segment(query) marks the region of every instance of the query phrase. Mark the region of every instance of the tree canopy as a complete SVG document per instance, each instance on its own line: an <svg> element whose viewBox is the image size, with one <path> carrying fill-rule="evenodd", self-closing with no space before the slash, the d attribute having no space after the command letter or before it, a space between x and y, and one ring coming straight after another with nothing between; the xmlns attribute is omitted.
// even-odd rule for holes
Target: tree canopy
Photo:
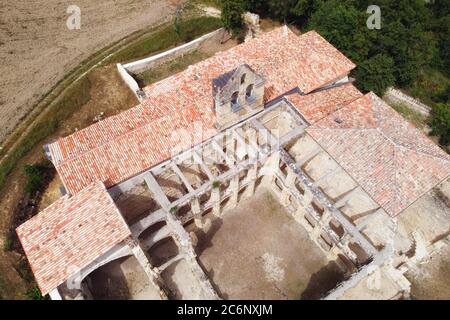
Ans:
<svg viewBox="0 0 450 320"><path fill-rule="evenodd" d="M437 73L429 70L437 70L441 77L450 77L450 0L425 1L421 0L379 0L375 3L380 9L381 29L369 29L366 23L371 14L367 12L368 7L373 4L371 0L222 0L226 9L223 15L227 22L226 26L235 33L242 25L242 21L236 16L246 10L257 13L262 17L268 17L289 24L295 25L304 31L314 29L353 61L357 66L352 75L357 79L356 84L361 91L373 91L379 95L383 94L387 87L394 85L404 88L419 87L420 82L436 83L440 77L423 81L423 75L432 75ZM433 104L440 103L435 114L442 114L444 107L449 108L449 100L450 84L437 92L429 93L426 98L431 98ZM423 93L431 90L423 89L414 91ZM449 125L447 121L435 120L442 124ZM441 133L446 130L433 130Z"/></svg>
<svg viewBox="0 0 450 320"><path fill-rule="evenodd" d="M379 0L376 4L380 7L381 19L381 29L368 30L366 22L370 15L366 10L372 1L366 0L224 0L225 16L229 17L231 8L236 14L248 10L273 19L290 24L294 24L304 30L314 29L334 45L360 67L354 73L360 77L358 84L362 90L375 87L371 84L364 81L374 82L374 74L365 74L374 71L374 62L395 62L389 65L397 85L406 86L416 79L419 71L423 66L433 63L442 66L450 66L449 60L450 50L450 20L448 0L436 0L432 4L422 0ZM379 68L388 78L377 85L377 92L382 94L386 88L385 85L392 85L391 75L387 73L387 68ZM227 21L239 21L233 24L237 27L241 22L236 19L227 18Z"/></svg>

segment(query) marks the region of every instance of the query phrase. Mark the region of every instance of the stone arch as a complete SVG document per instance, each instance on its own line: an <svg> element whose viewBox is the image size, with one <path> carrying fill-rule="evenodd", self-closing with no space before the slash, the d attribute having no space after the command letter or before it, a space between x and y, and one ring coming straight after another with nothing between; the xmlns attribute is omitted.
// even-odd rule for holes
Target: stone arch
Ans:
<svg viewBox="0 0 450 320"><path fill-rule="evenodd" d="M131 250L128 246L124 245L123 246L114 248L102 256L92 262L77 273L67 280L67 285L69 289L81 289L81 285L84 279L89 276L92 272L116 260L129 256L133 255Z"/></svg>
<svg viewBox="0 0 450 320"><path fill-rule="evenodd" d="M231 101L230 99L232 110L238 109L240 104L239 103L239 93L240 92L236 91L231 95Z"/></svg>
<svg viewBox="0 0 450 320"><path fill-rule="evenodd" d="M152 266L157 267L157 268L164 264L181 253L176 241L173 236L169 234L169 235L160 239L154 243L147 250L148 255Z"/></svg>
<svg viewBox="0 0 450 320"><path fill-rule="evenodd" d="M159 288L153 285L152 281L148 276L142 266L134 255L130 255L115 259L103 265L92 272L81 282L84 290L88 291L92 299L106 299L110 300L121 299L134 299L143 294L149 299L159 297Z"/></svg>
<svg viewBox="0 0 450 320"><path fill-rule="evenodd" d="M240 81L241 85L245 83L246 76L245 72L243 75L242 73L241 80Z"/></svg>
<svg viewBox="0 0 450 320"><path fill-rule="evenodd" d="M253 84L249 84L246 88L245 94L247 102L248 101L252 101L250 100L254 99L254 86Z"/></svg>

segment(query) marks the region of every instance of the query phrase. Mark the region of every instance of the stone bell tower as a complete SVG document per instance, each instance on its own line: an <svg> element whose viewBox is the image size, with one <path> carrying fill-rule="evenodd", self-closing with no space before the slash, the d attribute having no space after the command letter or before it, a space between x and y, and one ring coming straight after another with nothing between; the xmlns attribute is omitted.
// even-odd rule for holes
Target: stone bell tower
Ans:
<svg viewBox="0 0 450 320"><path fill-rule="evenodd" d="M214 108L216 116L216 125L217 129L222 130L227 128L263 110L264 106L264 80L261 76L256 74L248 65L244 64L214 79L213 80L213 86Z"/></svg>

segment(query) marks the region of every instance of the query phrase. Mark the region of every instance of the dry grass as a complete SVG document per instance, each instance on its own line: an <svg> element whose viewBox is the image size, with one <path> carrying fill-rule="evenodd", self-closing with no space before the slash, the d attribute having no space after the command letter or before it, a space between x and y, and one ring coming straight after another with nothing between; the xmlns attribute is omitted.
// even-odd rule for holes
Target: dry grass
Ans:
<svg viewBox="0 0 450 320"><path fill-rule="evenodd" d="M413 124L418 128L423 130L426 128L427 122L427 117L426 117L420 113L411 109L405 105L403 104L391 104L389 105L404 117L404 118Z"/></svg>
<svg viewBox="0 0 450 320"><path fill-rule="evenodd" d="M163 79L171 75L184 70L190 65L201 61L207 58L209 56L203 52L199 51L194 51L174 60L165 62L157 67L143 72L135 76L136 80L140 83L144 85L148 85Z"/></svg>

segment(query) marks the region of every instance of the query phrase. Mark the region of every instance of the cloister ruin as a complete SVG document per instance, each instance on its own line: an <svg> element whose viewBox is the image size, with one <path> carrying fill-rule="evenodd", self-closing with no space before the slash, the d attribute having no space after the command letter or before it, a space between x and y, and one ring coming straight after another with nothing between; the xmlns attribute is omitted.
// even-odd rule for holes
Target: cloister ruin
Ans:
<svg viewBox="0 0 450 320"><path fill-rule="evenodd" d="M69 140L48 146L46 151L65 183L66 195L47 210L18 228L18 233L42 290L54 299L208 299L321 298L325 299L366 298L389 299L408 298L410 284L404 276L406 270L447 241L445 236L438 241L414 239L425 249L407 253L411 239L400 232L396 216L422 195L449 177L449 157L424 140L398 116L402 137L389 120L391 109L372 93L363 95L352 86L347 74L354 66L335 71L349 61L316 34L297 37L284 27L269 35L250 40L232 53L226 52L194 66L175 78L143 90L148 98L139 108L146 108L153 103L153 109L132 110L141 119L147 117L165 126L174 121L169 110L179 104L188 111L175 110L184 117L199 111L194 102L200 96L213 103L211 125L204 113L162 132L150 142L165 144L169 150L151 166L146 161L157 153L148 146L149 137L141 132L130 133L129 140L117 140L117 149L106 147L115 137L102 137L103 132L118 130L102 122L78 135L85 134L66 156ZM288 43L295 50L312 50L313 54L302 57L313 70L294 70L294 74L304 74L297 88L292 82L282 87L276 66L272 70L247 59L247 49L272 51ZM406 156L403 169L384 163L390 152L375 163L387 144L392 148L420 148L427 156L433 176L421 168L411 169ZM387 191L392 176L363 175L365 169L376 172L392 170L394 176L420 173L418 190L412 189L399 178L394 184L400 189ZM48 266L39 251L51 241L57 260L76 248L67 260L77 257L77 263L61 262L61 266ZM336 58L332 65L315 64L322 50ZM95 130L96 138L104 141L83 150L89 130ZM372 155L363 150L354 154L348 153L359 144L378 147ZM180 97L181 77L186 77L190 92ZM445 210L436 213L444 222L443 230L435 231L442 236L448 223ZM356 141L338 135L349 130ZM231 63L222 60L240 53L239 58ZM87 250L94 251L89 259L78 255ZM301 48L296 39L308 42L309 49ZM39 228L55 216L47 231ZM221 67L207 75L201 70L217 68L218 60ZM42 242L35 237L37 233L49 239ZM68 211L72 215L67 223L62 223ZM110 119L116 128L121 118ZM112 158L103 161L104 154L114 154ZM129 127L132 121L129 113L125 118ZM204 91L212 84L212 95ZM92 238L100 243L82 242ZM148 131L152 134L158 130L152 126ZM80 243L71 241L85 236ZM142 158L131 158L141 152ZM415 232L422 232L418 223Z"/></svg>

